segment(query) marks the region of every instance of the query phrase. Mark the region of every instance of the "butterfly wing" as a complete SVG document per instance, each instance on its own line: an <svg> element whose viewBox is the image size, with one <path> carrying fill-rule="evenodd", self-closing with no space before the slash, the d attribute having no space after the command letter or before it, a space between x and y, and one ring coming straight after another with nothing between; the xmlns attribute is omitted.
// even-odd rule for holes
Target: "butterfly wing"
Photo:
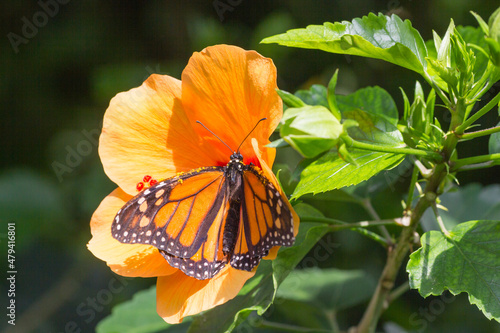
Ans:
<svg viewBox="0 0 500 333"><path fill-rule="evenodd" d="M117 214L112 225L112 234L114 238L123 243L135 243L148 244L157 247L165 258L172 266L177 267L188 275L198 278L205 278L212 277L224 266L227 261L222 250L222 242L225 216L227 209L227 191L226 180L223 167L205 167L165 180L141 192L129 201L124 206Z"/></svg>
<svg viewBox="0 0 500 333"><path fill-rule="evenodd" d="M243 176L242 187L243 196L241 204L240 216L240 226L237 240L230 263L232 267L239 269L250 271L259 263L261 258L267 255L270 249L275 246L291 246L294 242L293 218L286 202L274 185L254 166L246 166Z"/></svg>

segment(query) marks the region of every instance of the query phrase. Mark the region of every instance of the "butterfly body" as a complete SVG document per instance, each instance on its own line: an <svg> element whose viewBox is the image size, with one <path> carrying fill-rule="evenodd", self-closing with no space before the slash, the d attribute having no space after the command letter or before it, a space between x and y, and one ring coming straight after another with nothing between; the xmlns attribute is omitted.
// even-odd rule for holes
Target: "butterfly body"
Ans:
<svg viewBox="0 0 500 333"><path fill-rule="evenodd" d="M138 194L128 202L124 206L117 214L111 228L113 237L123 243L131 243L149 244L156 247L170 265L178 268L188 275L200 279L206 279L215 276L222 268L228 264L237 269L251 271L269 251L273 246L291 246L294 241L292 214L279 191L262 173L258 166L243 164L243 155L234 152L226 166L203 167L162 181Z"/></svg>

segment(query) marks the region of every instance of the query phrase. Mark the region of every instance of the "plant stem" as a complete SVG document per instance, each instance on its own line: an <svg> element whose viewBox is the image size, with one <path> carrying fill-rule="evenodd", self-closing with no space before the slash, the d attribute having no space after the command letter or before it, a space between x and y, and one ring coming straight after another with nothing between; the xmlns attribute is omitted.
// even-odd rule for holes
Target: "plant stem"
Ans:
<svg viewBox="0 0 500 333"><path fill-rule="evenodd" d="M443 161L435 165L429 177L423 194L419 199L413 210L409 210L410 219L408 227L404 227L395 245L389 248L385 266L379 280L377 287L363 316L356 330L357 333L370 333L375 332L378 321L382 313L388 305L387 301L394 284L397 275L409 250L413 240L416 229L422 216L428 207L434 203L439 193L439 189L448 172L448 164L458 142L458 137L455 135L448 135L445 140L442 151ZM458 97L454 106L450 109L452 117L449 129L450 133L455 131L463 121L466 108L465 98Z"/></svg>
<svg viewBox="0 0 500 333"><path fill-rule="evenodd" d="M392 249L390 248L385 266L374 294L362 319L357 328L358 333L374 332L379 318L385 308L387 299L390 293L393 288L395 279L410 247L414 233L418 225L419 220L425 211L436 198L435 192L446 175L446 170L443 164L438 164L436 168L435 172L430 179L425 189L424 194L419 200L414 208L411 212L410 225L403 229L398 240Z"/></svg>
<svg viewBox="0 0 500 333"><path fill-rule="evenodd" d="M369 221L365 221L354 223L347 223L339 220L323 217L301 217L301 221L316 222L332 224L332 231L335 231L339 229L351 229L363 235L368 237L386 247L389 245L386 239L375 233L370 231L363 228L366 227L376 225L378 221L380 223L377 225L392 224L398 224L395 220ZM333 229L337 227L338 229Z"/></svg>
<svg viewBox="0 0 500 333"><path fill-rule="evenodd" d="M457 168L456 168L451 171L456 172L470 171L488 168L500 164L500 161L489 161L483 163L467 165Z"/></svg>
<svg viewBox="0 0 500 333"><path fill-rule="evenodd" d="M496 154L483 155L475 156L467 158L459 159L455 161L454 161L452 170L454 171L465 166L470 165L479 164L489 162L492 164L490 166L500 163L500 153L494 153Z"/></svg>
<svg viewBox="0 0 500 333"><path fill-rule="evenodd" d="M485 114L488 112L500 102L500 93L498 93L495 97L488 102L485 106L478 111L456 128L454 132L457 134L455 135L461 136L466 129Z"/></svg>
<svg viewBox="0 0 500 333"><path fill-rule="evenodd" d="M410 189L409 189L407 201L406 206L406 212L411 211L411 209L413 201L413 196L415 191L415 187L418 180L419 168L415 165L413 166L412 177L410 183Z"/></svg>
<svg viewBox="0 0 500 333"><path fill-rule="evenodd" d="M432 205L432 208L433 210L437 221L442 233L447 237L449 236L449 232L446 228L442 219L438 211L438 209L436 204L435 201Z"/></svg>
<svg viewBox="0 0 500 333"><path fill-rule="evenodd" d="M348 147L356 148L364 150L383 152L398 154L413 155L425 157L429 158L436 161L442 161L442 156L438 153L431 151L409 148L404 148L373 144L368 143L354 140L348 136L342 136L343 139Z"/></svg>
<svg viewBox="0 0 500 333"><path fill-rule="evenodd" d="M498 127L494 127L486 129L473 132L465 133L461 136L461 140L468 140L483 136L489 135L495 133L500 132L500 126L496 126Z"/></svg>
<svg viewBox="0 0 500 333"><path fill-rule="evenodd" d="M378 214L374 208L369 198L367 198L362 200L361 199L361 203L364 208L369 214L369 215L377 221L381 220ZM394 241L393 240L391 236L387 230L384 225L379 225L379 229L386 239L389 244L390 244Z"/></svg>
<svg viewBox="0 0 500 333"><path fill-rule="evenodd" d="M390 294L388 298L388 303L390 303L401 296L402 295L407 291L410 289L409 283L407 282L404 283L398 287L395 288Z"/></svg>
<svg viewBox="0 0 500 333"><path fill-rule="evenodd" d="M349 223L340 225L336 225L332 226L332 229L336 230L349 229L363 227L374 226L395 225L398 223L393 219L391 220L367 221L356 222L354 223Z"/></svg>

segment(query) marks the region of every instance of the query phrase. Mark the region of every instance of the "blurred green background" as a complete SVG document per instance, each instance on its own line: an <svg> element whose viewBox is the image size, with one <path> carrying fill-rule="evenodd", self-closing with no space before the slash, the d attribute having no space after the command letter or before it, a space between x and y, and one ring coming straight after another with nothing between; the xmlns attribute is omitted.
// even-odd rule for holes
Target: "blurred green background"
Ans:
<svg viewBox="0 0 500 333"><path fill-rule="evenodd" d="M16 301L17 311L16 332L92 332L100 319L109 314L113 305L129 299L138 290L154 284L154 279L118 279L106 265L87 251L86 244L90 238L89 221L98 204L115 186L104 174L97 152L97 140L104 112L110 100L116 93L138 86L152 73L166 74L179 78L192 52L217 43L233 44L255 50L273 59L278 69L279 88L292 92L317 83L326 84L336 68L340 68L338 93L346 94L364 86L379 85L392 94L401 110L402 102L399 86L412 96L416 74L379 61L335 55L312 50L290 49L275 45L259 45L262 38L294 28L331 21L351 20L371 12L396 13L403 18L410 19L426 40L431 38L433 29L443 35L452 17L457 25L476 25L470 9L487 19L500 2L493 0L437 0L273 1L228 0L186 1L97 1L57 0L25 1L3 0L0 5L2 40L0 44L0 95L2 114L0 174L0 234L2 275L6 272L6 222L16 222ZM339 232L330 237L336 245L331 258L318 264L322 266L365 270L375 281L385 261L385 253L379 246L351 232ZM498 325L485 319L475 306L469 305L464 294L445 304L443 311L424 320L428 332L500 332ZM416 291L409 291L384 315L383 321L396 323L379 327L387 332L416 331L422 328L420 309L432 309L439 297L422 300ZM408 175L376 196L375 205L383 217L393 217L400 213L399 203ZM350 221L369 218L352 205L328 203L328 197L318 198L327 202L329 215ZM499 168L491 171L459 175L462 183L478 182L485 185L493 182ZM342 327L356 324L364 309L364 304L337 314ZM486 138L465 146L466 153L487 153ZM299 161L292 151L279 151L280 162ZM1 279L1 308L5 310L6 280ZM485 127L496 124L496 115L492 114L481 124ZM216 1L226 4L226 10L215 10ZM294 311L293 302L288 302L280 308ZM1 320L0 331L5 326L7 320Z"/></svg>

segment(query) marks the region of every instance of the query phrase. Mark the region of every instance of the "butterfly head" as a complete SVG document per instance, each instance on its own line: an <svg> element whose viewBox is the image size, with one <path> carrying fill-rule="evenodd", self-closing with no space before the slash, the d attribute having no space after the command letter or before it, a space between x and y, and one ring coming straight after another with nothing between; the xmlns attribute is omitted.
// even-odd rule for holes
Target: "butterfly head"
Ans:
<svg viewBox="0 0 500 333"><path fill-rule="evenodd" d="M239 152L235 152L230 156L230 160L234 163L242 163L243 161L243 155Z"/></svg>

